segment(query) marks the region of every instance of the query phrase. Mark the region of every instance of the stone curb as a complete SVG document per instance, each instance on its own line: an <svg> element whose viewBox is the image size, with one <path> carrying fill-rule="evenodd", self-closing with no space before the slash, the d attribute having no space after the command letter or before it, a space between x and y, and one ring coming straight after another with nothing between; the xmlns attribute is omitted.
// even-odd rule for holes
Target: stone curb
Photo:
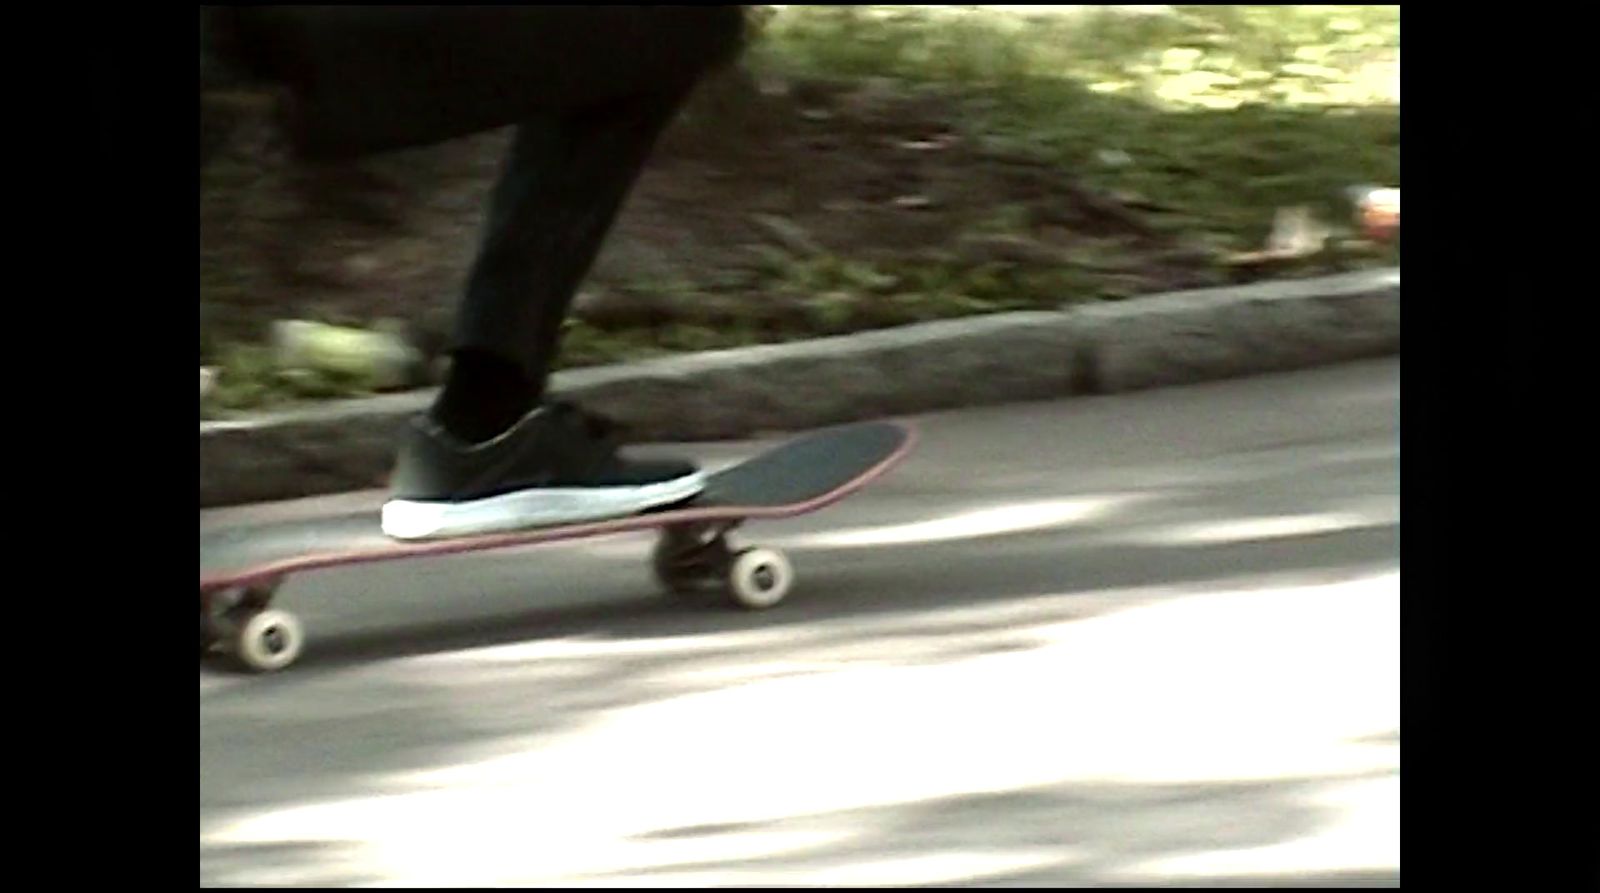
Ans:
<svg viewBox="0 0 1600 893"><path fill-rule="evenodd" d="M551 390L624 423L638 442L717 440L878 417L1015 401L1117 392L1291 369L1399 353L1400 270L1386 269L1312 279L1173 293L1120 302L926 323L838 337L693 354L622 365L557 372ZM431 404L432 390L331 403L239 421L200 423L200 503L203 508L381 487L403 422Z"/></svg>

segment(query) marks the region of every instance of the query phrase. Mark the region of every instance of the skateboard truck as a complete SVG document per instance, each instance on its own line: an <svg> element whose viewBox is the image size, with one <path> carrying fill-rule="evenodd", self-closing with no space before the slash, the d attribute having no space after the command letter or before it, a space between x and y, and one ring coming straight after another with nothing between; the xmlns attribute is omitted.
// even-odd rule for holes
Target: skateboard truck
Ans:
<svg viewBox="0 0 1600 893"><path fill-rule="evenodd" d="M202 593L200 603L200 651L202 655L221 645L247 667L257 671L280 670L296 660L304 647L303 628L295 615L269 607L282 581L281 578L250 584L230 591L234 598L225 607L218 604L220 593Z"/></svg>
<svg viewBox="0 0 1600 893"><path fill-rule="evenodd" d="M772 548L739 548L729 541L729 535L742 524L742 519L717 522L668 526L662 530L652 555L652 563L657 579L671 594L690 597L720 583L727 585L725 593L735 605L751 609L769 608L780 602L791 588L795 575L787 556Z"/></svg>

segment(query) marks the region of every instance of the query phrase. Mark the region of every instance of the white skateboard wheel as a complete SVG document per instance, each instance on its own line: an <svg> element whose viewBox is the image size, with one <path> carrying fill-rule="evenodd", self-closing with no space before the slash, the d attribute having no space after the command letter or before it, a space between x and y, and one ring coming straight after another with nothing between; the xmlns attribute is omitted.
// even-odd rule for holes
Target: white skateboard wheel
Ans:
<svg viewBox="0 0 1600 893"><path fill-rule="evenodd" d="M728 570L729 593L739 606L754 609L769 608L779 603L787 594L794 580L794 571L788 559L781 551L765 548L753 548L739 552Z"/></svg>
<svg viewBox="0 0 1600 893"><path fill-rule="evenodd" d="M234 654L247 668L260 672L269 672L283 669L295 661L303 650L304 638L302 627L297 618L287 612L269 609L252 613L240 624L234 636Z"/></svg>

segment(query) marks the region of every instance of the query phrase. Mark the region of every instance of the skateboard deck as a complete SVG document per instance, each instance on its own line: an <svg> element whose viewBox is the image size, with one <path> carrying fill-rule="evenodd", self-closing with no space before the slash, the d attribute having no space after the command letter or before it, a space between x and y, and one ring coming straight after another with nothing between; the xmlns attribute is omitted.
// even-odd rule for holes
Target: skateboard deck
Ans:
<svg viewBox="0 0 1600 893"><path fill-rule="evenodd" d="M299 622L284 612L270 609L271 596L285 577L297 572L354 564L483 551L651 529L662 531L652 559L658 580L672 593L688 594L718 583L734 604L748 608L768 608L786 595L795 575L786 558L774 549L732 548L726 535L747 520L784 518L820 510L848 496L894 468L912 449L917 437L914 427L898 422L877 421L836 426L797 436L753 457L710 474L704 491L689 500L672 506L617 518L439 540L399 541L382 534L376 511L237 527L200 533L201 653L219 644L232 644L235 655L251 670L278 670L299 656ZM217 603L232 594L232 604L224 610Z"/></svg>

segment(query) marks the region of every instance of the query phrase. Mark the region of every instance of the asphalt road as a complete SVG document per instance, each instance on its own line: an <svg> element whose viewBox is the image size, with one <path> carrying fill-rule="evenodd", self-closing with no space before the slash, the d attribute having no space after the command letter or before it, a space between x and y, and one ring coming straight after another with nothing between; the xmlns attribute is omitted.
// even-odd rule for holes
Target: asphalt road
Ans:
<svg viewBox="0 0 1600 893"><path fill-rule="evenodd" d="M203 663L200 672L200 871L202 884L431 885L1399 885L1399 362L1390 360L1176 389L925 416L919 452L875 487L817 515L749 527L743 541L787 548L800 578L787 603L764 614L682 607L658 596L648 571L647 533L509 552L326 571L290 580L279 601L304 619L311 641L303 660L281 675L248 676ZM379 494L202 513L201 527L379 503ZM682 447L713 466L760 449L747 442Z"/></svg>

